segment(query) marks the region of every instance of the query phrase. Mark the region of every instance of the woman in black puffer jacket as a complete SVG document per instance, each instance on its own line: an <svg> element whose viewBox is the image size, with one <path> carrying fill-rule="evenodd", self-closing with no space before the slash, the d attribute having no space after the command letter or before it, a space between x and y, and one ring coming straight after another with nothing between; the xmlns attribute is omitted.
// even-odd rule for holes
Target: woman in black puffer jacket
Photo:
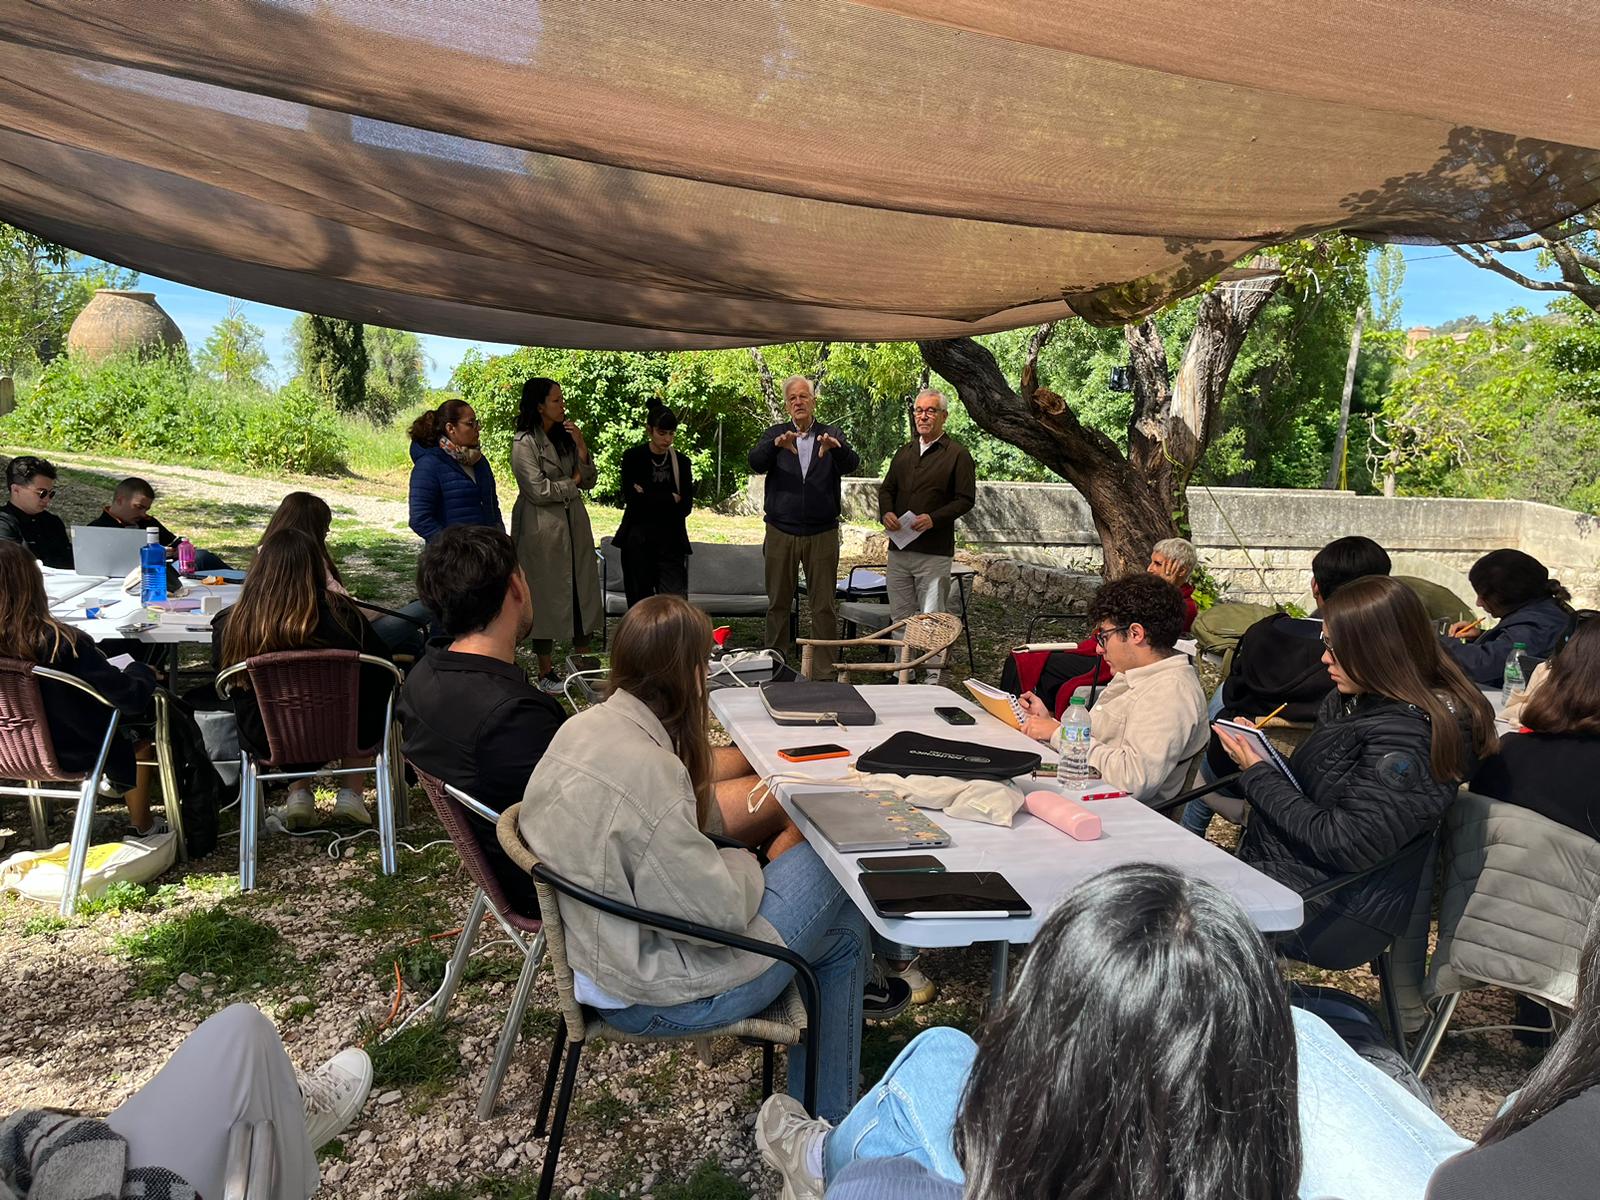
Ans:
<svg viewBox="0 0 1600 1200"><path fill-rule="evenodd" d="M1336 689L1323 700L1316 727L1288 764L1299 786L1257 757L1247 742L1218 728L1223 747L1244 772L1239 781L1253 811L1238 853L1242 859L1300 893L1333 877L1369 868L1437 824L1479 759L1497 751L1493 712L1486 699L1442 649L1420 599L1398 579L1373 576L1347 583L1324 607L1324 659ZM1308 907L1304 925L1281 944L1286 954L1328 969L1345 969L1370 961L1403 929L1415 895L1418 866L1413 857Z"/></svg>

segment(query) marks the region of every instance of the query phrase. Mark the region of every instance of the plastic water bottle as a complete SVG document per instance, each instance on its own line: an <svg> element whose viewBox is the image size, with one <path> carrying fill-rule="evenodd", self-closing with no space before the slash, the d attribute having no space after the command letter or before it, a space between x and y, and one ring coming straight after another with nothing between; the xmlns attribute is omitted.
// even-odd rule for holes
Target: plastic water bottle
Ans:
<svg viewBox="0 0 1600 1200"><path fill-rule="evenodd" d="M1522 668L1521 657L1526 648L1526 644L1516 643L1507 659L1503 677L1502 708L1509 706L1516 695L1524 691L1526 683Z"/></svg>
<svg viewBox="0 0 1600 1200"><path fill-rule="evenodd" d="M195 571L196 551L194 546L187 538L179 538L176 543L177 551L177 568L180 575L192 575Z"/></svg>
<svg viewBox="0 0 1600 1200"><path fill-rule="evenodd" d="M1091 722L1084 697L1073 697L1064 716L1061 729L1060 761L1058 767L1058 779L1074 783L1095 777L1089 762L1091 743Z"/></svg>
<svg viewBox="0 0 1600 1200"><path fill-rule="evenodd" d="M141 575L141 604L147 605L167 601L166 550L160 545L158 531L152 528L147 531L147 541L140 553Z"/></svg>

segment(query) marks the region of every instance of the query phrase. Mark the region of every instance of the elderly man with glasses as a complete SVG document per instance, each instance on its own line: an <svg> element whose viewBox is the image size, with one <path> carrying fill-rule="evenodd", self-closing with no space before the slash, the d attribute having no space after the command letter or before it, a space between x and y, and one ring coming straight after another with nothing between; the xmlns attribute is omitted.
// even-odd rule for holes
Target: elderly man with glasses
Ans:
<svg viewBox="0 0 1600 1200"><path fill-rule="evenodd" d="M46 567L70 570L75 566L72 545L65 524L48 509L57 492L55 467L46 460L32 456L18 456L11 461L7 470L9 501L0 511L0 539L22 543Z"/></svg>
<svg viewBox="0 0 1600 1200"><path fill-rule="evenodd" d="M917 437L895 453L877 494L883 527L892 534L915 534L903 547L890 542L886 572L891 620L898 621L919 612L943 612L947 606L955 542L954 521L974 508L977 473L969 450L943 432L948 419L948 400L941 392L927 388L915 397L912 408Z"/></svg>

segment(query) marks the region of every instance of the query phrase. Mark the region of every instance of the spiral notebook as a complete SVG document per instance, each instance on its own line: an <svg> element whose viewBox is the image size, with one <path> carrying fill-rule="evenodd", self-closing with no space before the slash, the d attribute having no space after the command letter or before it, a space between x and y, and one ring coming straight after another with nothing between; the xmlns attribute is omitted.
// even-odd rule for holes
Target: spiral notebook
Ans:
<svg viewBox="0 0 1600 1200"><path fill-rule="evenodd" d="M1287 762L1263 731L1255 727L1224 718L1215 720L1214 724L1241 738L1251 745L1258 756L1272 765L1278 770L1299 790L1300 785L1290 769Z"/></svg>
<svg viewBox="0 0 1600 1200"><path fill-rule="evenodd" d="M969 678L963 682L970 693L989 713L1008 725L1019 730L1025 725L1027 717L1022 707L1018 696L975 679Z"/></svg>

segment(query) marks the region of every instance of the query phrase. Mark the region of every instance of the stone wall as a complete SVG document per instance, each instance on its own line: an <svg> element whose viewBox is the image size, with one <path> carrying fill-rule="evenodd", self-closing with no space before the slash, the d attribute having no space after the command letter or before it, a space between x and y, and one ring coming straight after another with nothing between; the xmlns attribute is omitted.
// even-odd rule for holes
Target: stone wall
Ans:
<svg viewBox="0 0 1600 1200"><path fill-rule="evenodd" d="M1188 493L1193 537L1205 564L1231 598L1267 603L1300 600L1310 589L1310 558L1326 542L1352 533L1370 536L1390 551L1399 573L1427 576L1472 601L1465 571L1487 549L1517 547L1541 560L1585 605L1600 606L1600 518L1526 501L1375 497L1337 491L1196 487ZM977 506L958 525L958 536L992 576L990 564L1005 560L1057 569L1047 574L1002 570L995 585L1036 609L1053 603L1031 589L1072 601L1081 593L1081 576L1099 571L1099 545L1086 502L1069 484L980 483ZM876 524L876 479L846 480L846 509L849 520ZM750 503L760 512L761 478L750 479Z"/></svg>

